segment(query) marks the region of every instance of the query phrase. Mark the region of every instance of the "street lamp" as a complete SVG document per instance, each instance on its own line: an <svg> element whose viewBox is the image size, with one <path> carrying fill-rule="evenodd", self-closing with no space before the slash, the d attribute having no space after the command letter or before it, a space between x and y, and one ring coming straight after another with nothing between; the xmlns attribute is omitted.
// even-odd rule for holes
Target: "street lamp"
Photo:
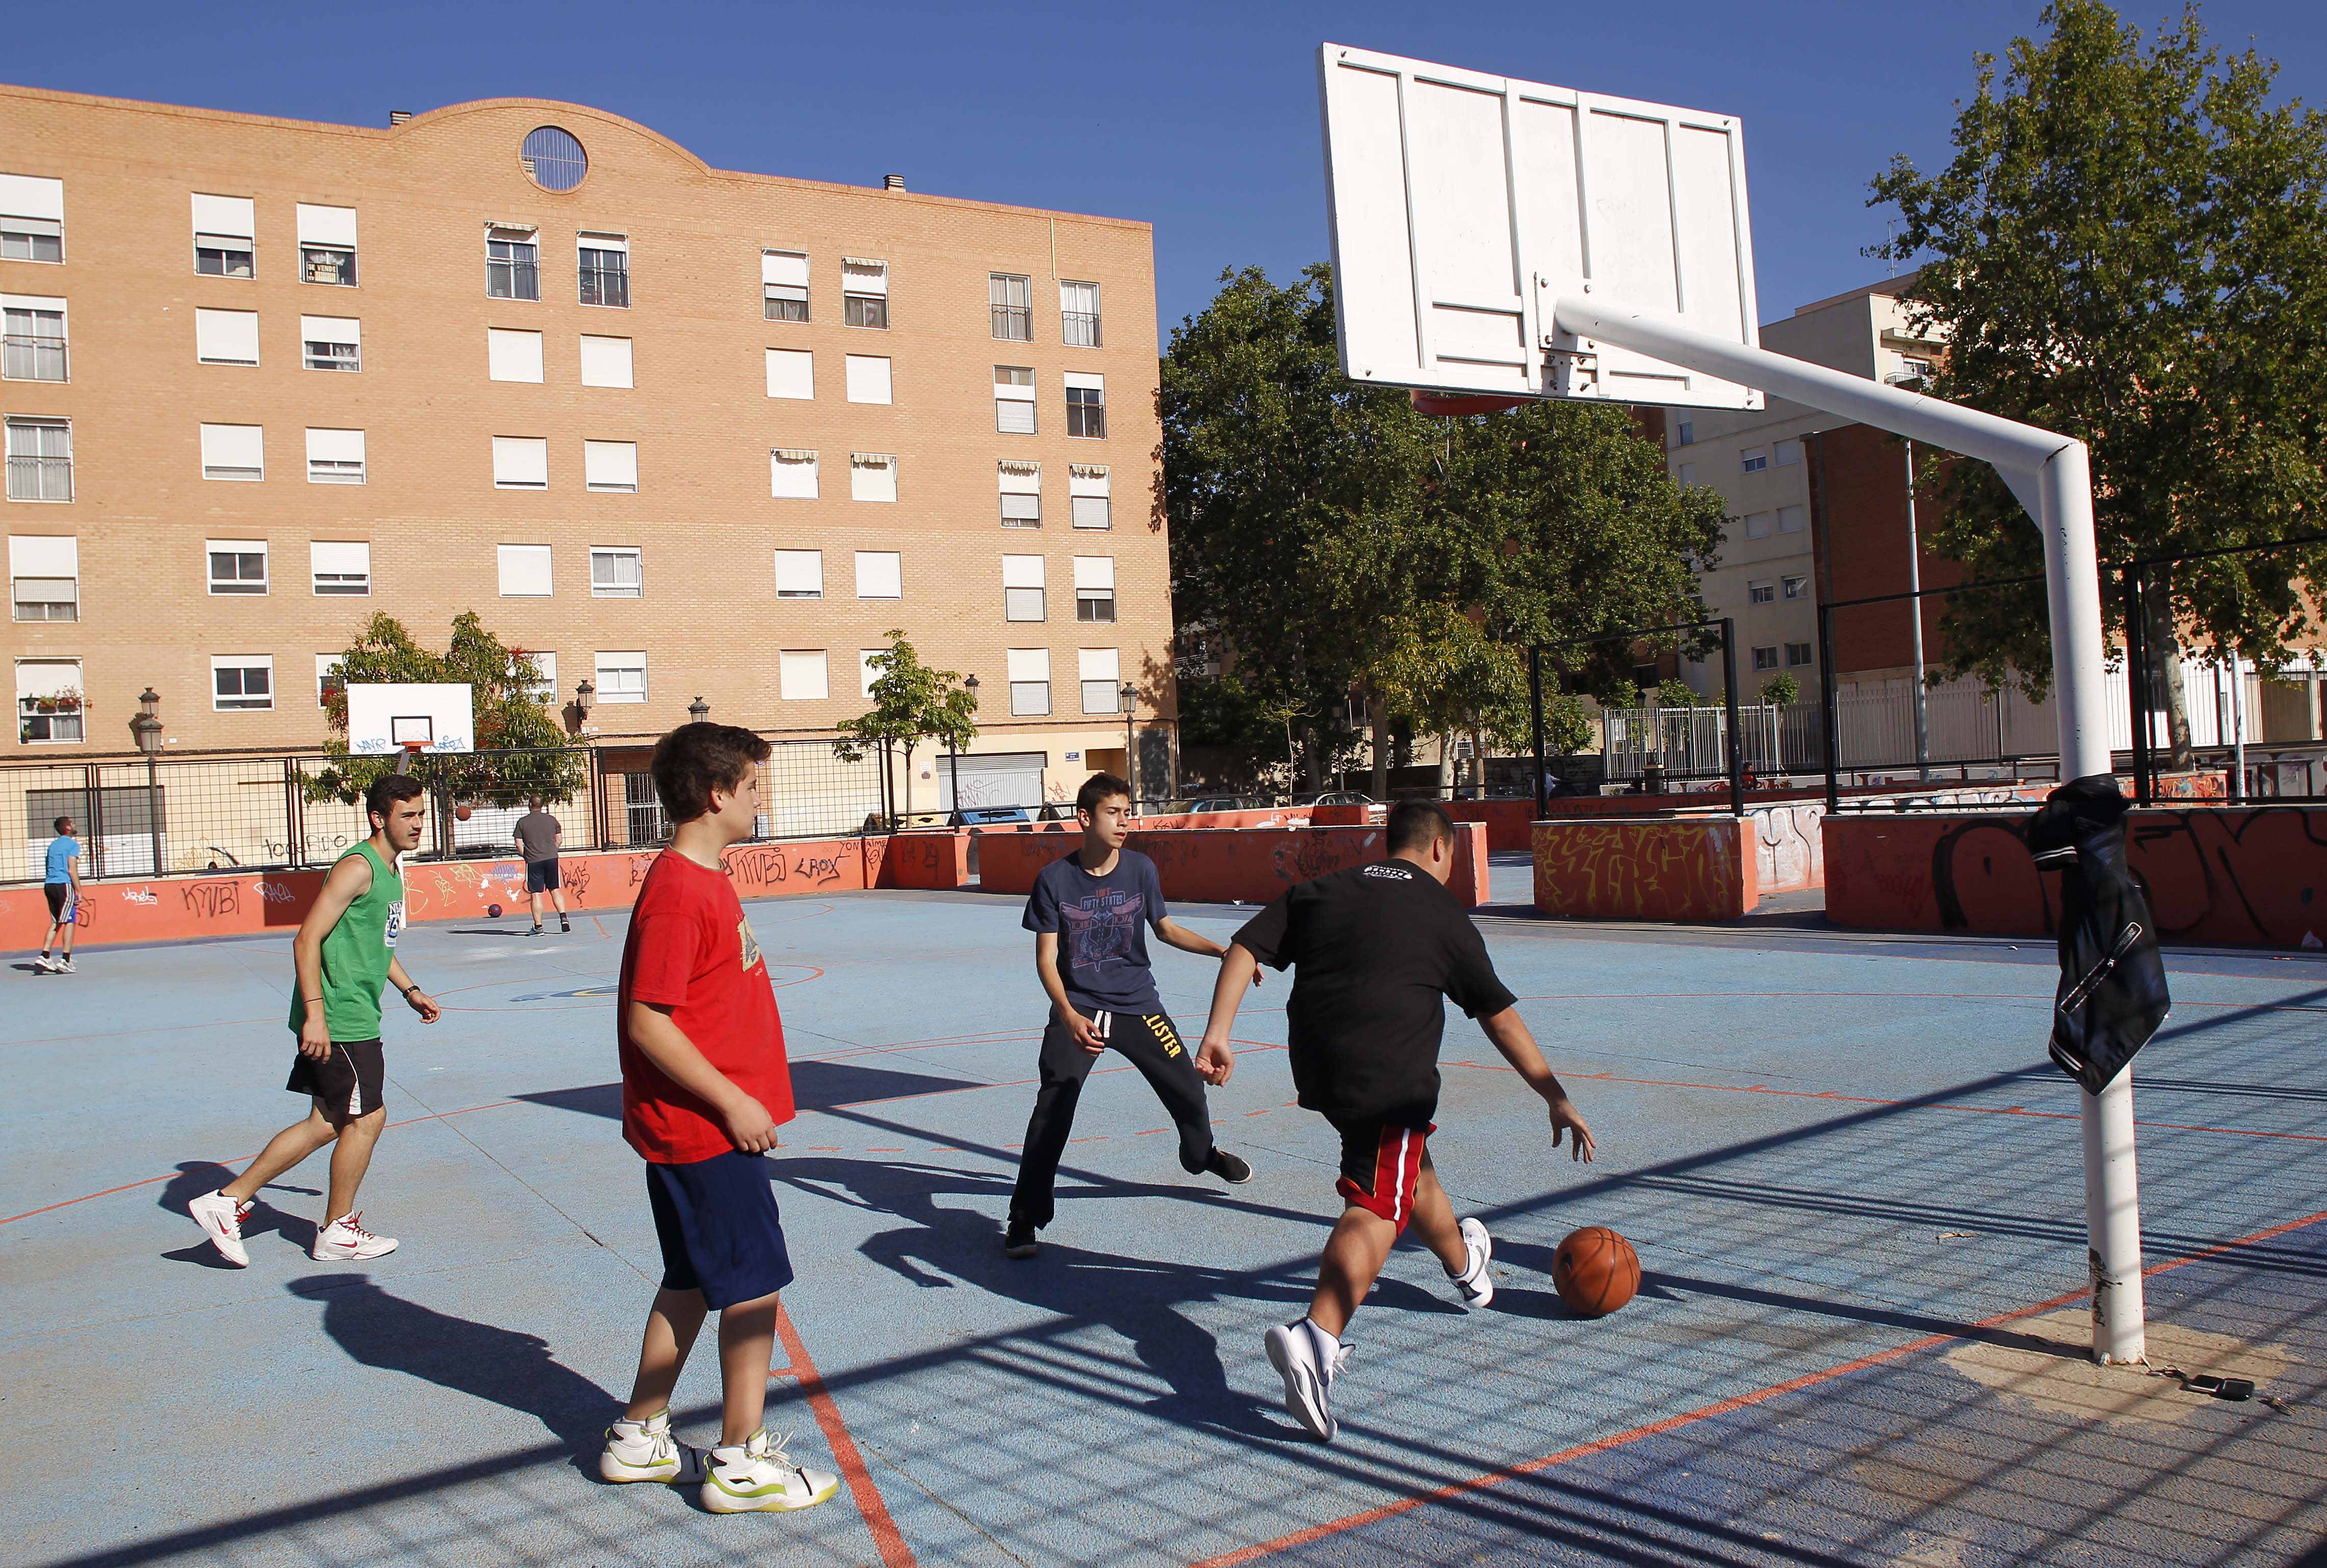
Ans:
<svg viewBox="0 0 2327 1568"><path fill-rule="evenodd" d="M158 715L161 698L150 685L139 696L139 714L130 721L134 736L148 764L149 826L153 876L159 877L163 872L161 814L159 802L157 761L163 743L164 724Z"/></svg>
<svg viewBox="0 0 2327 1568"><path fill-rule="evenodd" d="M958 794L958 750L950 735L949 741L949 769L948 791L952 797L952 816L949 820L949 826L958 824L961 808ZM971 695L974 713L980 683L977 676L973 671L964 678L964 687Z"/></svg>
<svg viewBox="0 0 2327 1568"><path fill-rule="evenodd" d="M707 722L711 711L708 704L698 695L688 705L687 712L691 722L696 723Z"/></svg>
<svg viewBox="0 0 2327 1568"><path fill-rule="evenodd" d="M575 711L577 730L587 723L595 702L595 688L593 683L585 678L576 685L573 705Z"/></svg>
<svg viewBox="0 0 2327 1568"><path fill-rule="evenodd" d="M1132 786L1132 799L1135 809L1137 798L1135 779L1135 762L1133 731L1138 692L1135 685L1126 681L1120 688L1118 695L1126 718L1126 782Z"/></svg>

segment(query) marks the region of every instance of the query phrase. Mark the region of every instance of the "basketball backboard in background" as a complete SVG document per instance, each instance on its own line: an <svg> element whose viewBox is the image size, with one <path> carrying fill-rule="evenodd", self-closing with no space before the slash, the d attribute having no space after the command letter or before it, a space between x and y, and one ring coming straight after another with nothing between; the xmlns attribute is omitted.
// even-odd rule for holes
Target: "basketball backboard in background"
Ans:
<svg viewBox="0 0 2327 1568"><path fill-rule="evenodd" d="M1758 348L1758 330L1741 126L1737 118L1513 79L1327 43L1321 48L1320 73L1341 359L1352 379L1436 391L1565 397L1692 407L1761 408L1762 393L1642 353L1558 331L1551 306L1561 294L1584 294L1614 309L1656 313L1698 331Z"/></svg>
<svg viewBox="0 0 2327 1568"><path fill-rule="evenodd" d="M465 753L473 750L472 688L466 683L365 683L347 686L349 749L355 755L388 755L407 750L411 742L425 753Z"/></svg>

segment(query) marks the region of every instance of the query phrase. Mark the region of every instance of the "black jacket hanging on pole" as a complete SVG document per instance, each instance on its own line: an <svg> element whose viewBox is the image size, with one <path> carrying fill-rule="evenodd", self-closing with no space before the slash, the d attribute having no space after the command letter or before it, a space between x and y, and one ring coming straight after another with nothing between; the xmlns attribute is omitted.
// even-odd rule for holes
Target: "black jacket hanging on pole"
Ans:
<svg viewBox="0 0 2327 1568"><path fill-rule="evenodd" d="M2023 831L2039 868L2063 870L2058 948L2061 972L2050 1047L2052 1060L2090 1093L2098 1094L2151 1039L2170 1009L2170 997L2152 912L2126 867L2123 819L2130 806L2109 774L2076 779L2051 791Z"/></svg>

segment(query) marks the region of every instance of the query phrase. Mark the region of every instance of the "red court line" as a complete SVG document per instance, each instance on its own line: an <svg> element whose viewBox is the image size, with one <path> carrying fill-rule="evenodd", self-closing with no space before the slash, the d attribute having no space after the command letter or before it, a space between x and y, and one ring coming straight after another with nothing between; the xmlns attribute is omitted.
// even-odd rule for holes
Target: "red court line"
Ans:
<svg viewBox="0 0 2327 1568"><path fill-rule="evenodd" d="M794 1377L872 1536L885 1568L916 1568L917 1559L893 1522L833 1400L780 1299L775 1323L790 1363L789 1373Z"/></svg>
<svg viewBox="0 0 2327 1568"><path fill-rule="evenodd" d="M2023 996L1991 994L1785 990L1781 991L1733 991L1665 993L1564 994L1518 996L1515 1001L1584 1000L1606 1001L1722 999L1792 999L1809 997L1890 1000L1903 999L1927 999L2023 1003L2050 1005L2053 998L2042 995ZM2173 1004L2174 1008L2204 1007L2252 1011L2327 1012L2327 1007L2293 1003L2261 1003L2177 1000Z"/></svg>
<svg viewBox="0 0 2327 1568"><path fill-rule="evenodd" d="M1941 1344L1968 1338L1975 1332L2036 1315L2089 1296L2089 1287L1978 1321L1958 1331L1927 1334L1912 1341L1544 1456L1446 1485L1194 1563L1191 1568L1229 1568L1400 1515L1614 1449L1907 1357ZM2145 1278L2297 1230L2327 1219L2327 1209L2144 1269Z"/></svg>

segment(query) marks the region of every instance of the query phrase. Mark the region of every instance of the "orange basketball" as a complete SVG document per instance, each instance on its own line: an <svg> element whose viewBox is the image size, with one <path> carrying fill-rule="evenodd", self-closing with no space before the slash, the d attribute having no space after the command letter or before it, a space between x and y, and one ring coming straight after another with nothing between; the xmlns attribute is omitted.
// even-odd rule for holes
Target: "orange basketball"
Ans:
<svg viewBox="0 0 2327 1568"><path fill-rule="evenodd" d="M1552 1275L1556 1290L1569 1308L1583 1317L1596 1318L1612 1313L1628 1302L1637 1292L1640 1279L1640 1263L1633 1248L1624 1237L1608 1227L1593 1226L1578 1229L1565 1237L1556 1250Z"/></svg>
<svg viewBox="0 0 2327 1568"><path fill-rule="evenodd" d="M464 822L471 819L472 813L472 808L466 805L459 805L454 809L454 815L457 820Z"/></svg>

